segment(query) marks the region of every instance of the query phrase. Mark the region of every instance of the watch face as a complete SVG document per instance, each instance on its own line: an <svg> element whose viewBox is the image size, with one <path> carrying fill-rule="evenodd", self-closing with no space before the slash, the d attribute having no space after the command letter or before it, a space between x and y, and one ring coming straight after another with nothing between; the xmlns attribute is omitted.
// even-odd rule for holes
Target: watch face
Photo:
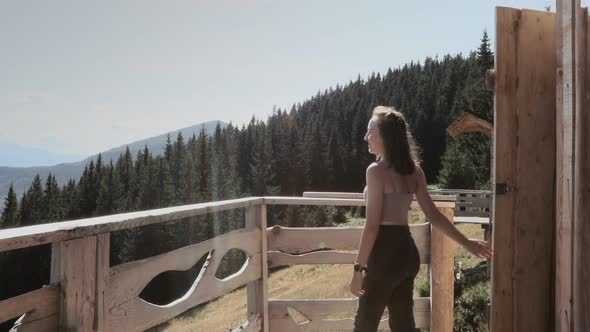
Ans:
<svg viewBox="0 0 590 332"><path fill-rule="evenodd" d="M359 272L361 268L360 264L355 264L354 266L354 270L358 272Z"/></svg>

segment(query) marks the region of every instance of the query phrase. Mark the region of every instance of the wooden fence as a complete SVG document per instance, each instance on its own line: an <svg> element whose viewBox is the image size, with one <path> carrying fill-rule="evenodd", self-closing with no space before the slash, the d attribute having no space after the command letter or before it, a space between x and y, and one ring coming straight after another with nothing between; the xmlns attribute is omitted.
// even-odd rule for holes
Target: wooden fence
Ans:
<svg viewBox="0 0 590 332"><path fill-rule="evenodd" d="M52 243L51 284L26 294L0 301L0 323L19 317L16 331L142 331L168 320L191 308L219 297L243 286L247 286L248 312L243 314L248 321L238 329L244 331L271 331L352 330L352 318L335 320L324 318L332 313L354 308L358 301L354 298L342 299L312 300L303 299L283 300L268 299L268 268L282 265L305 264L353 264L363 227L288 228L277 226L267 228L266 205L304 205L363 206L365 201L350 193L347 198L263 197L255 197L190 205L10 229L0 230L0 252L44 244ZM155 256L110 267L110 232L233 209L245 209L245 227L202 242ZM419 248L422 264L431 264L431 297L415 298L414 313L418 327L430 328L433 332L451 332L453 322L453 253L451 240L427 223L410 226ZM186 295L166 305L156 305L145 301L138 296L148 283L160 273L173 270L189 270L205 254L208 258ZM247 261L237 273L223 279L216 278L215 274L224 255L233 247L247 253ZM452 221L455 204L453 196L433 196L436 206ZM290 307L296 309L308 318L308 322L297 325L286 310Z"/></svg>

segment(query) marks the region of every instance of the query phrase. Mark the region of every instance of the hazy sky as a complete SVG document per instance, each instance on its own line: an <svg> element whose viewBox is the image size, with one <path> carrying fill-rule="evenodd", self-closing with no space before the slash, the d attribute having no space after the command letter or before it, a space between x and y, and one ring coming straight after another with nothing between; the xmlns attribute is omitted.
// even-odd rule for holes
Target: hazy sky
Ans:
<svg viewBox="0 0 590 332"><path fill-rule="evenodd" d="M360 75L365 78L371 72L383 72L413 60L423 61L426 56L465 53L477 49L484 27L494 40L494 6L541 9L548 5L555 9L555 1L543 0L510 1L480 0L418 1L399 0L381 1L303 1L205 0L119 1L0 0L0 143L14 143L66 154L88 155L130 142L210 120L220 120L241 125L253 116L265 120L274 107L288 108L337 83L344 84Z"/></svg>

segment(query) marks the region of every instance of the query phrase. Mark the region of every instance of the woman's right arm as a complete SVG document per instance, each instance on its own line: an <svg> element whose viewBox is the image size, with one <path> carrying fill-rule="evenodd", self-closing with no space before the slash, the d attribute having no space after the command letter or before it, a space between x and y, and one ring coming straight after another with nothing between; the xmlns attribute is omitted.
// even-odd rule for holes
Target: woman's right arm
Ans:
<svg viewBox="0 0 590 332"><path fill-rule="evenodd" d="M477 240L471 240L465 237L444 214L439 211L428 192L425 175L420 167L416 166L417 168L418 184L416 192L416 198L427 219L432 225L440 230L446 235L462 246L476 256L480 258L489 258L494 254L485 241Z"/></svg>

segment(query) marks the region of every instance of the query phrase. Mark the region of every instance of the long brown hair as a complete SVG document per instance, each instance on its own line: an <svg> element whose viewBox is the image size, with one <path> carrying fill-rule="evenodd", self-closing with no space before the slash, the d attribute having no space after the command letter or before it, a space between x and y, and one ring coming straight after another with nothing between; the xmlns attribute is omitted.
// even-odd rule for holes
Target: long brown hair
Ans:
<svg viewBox="0 0 590 332"><path fill-rule="evenodd" d="M382 106L378 106L373 109L372 115L376 120L383 143L384 147L384 155L377 156L377 160L384 160L388 163L388 167L392 167L401 175L409 175L413 173L416 165L420 163L417 146L414 141L412 135L402 114L392 107Z"/></svg>

